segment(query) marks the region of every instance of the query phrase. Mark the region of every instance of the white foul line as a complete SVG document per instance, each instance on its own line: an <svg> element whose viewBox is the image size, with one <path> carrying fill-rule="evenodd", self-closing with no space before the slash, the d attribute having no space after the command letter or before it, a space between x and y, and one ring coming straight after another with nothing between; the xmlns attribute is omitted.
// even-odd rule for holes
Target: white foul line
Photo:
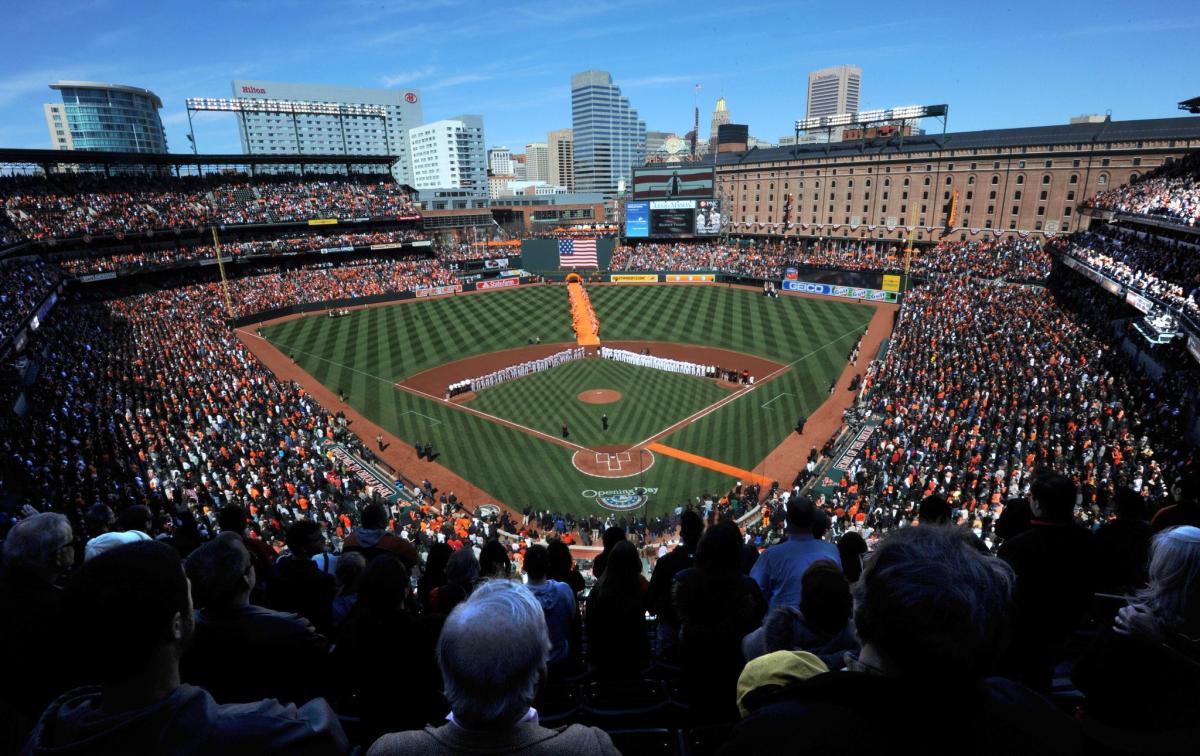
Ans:
<svg viewBox="0 0 1200 756"><path fill-rule="evenodd" d="M790 392L783 392L776 395L772 398L760 406L760 408L764 408L768 406L775 401L783 396L792 395Z"/></svg>

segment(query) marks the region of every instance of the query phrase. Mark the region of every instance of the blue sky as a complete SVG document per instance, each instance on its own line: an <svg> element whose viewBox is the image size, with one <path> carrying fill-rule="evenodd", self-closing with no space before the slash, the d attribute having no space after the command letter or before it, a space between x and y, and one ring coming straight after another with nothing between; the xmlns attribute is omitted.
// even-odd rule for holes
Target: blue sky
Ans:
<svg viewBox="0 0 1200 756"><path fill-rule="evenodd" d="M241 78L419 89L427 122L465 112L483 114L488 146L503 144L519 151L551 130L570 126L569 75L590 68L609 70L651 130L685 132L691 128L694 84L699 83L703 137L717 96L727 97L733 122L749 124L752 135L775 142L804 113L806 73L817 68L851 62L863 68L863 109L910 104L950 103L950 131L1064 123L1073 115L1110 110L1116 119L1176 116L1175 102L1200 94L1195 43L1200 31L1200 6L1179 2L822 3L755 0L658 4L629 0L490 2L463 0L331 0L323 2L84 0L3 0L5 23L0 32L0 147L50 147L41 104L59 99L46 85L60 79L98 80L145 87L161 95L171 151L187 151L185 97L230 95L230 79ZM205 114L197 119L197 138L202 152L240 152L232 115Z"/></svg>

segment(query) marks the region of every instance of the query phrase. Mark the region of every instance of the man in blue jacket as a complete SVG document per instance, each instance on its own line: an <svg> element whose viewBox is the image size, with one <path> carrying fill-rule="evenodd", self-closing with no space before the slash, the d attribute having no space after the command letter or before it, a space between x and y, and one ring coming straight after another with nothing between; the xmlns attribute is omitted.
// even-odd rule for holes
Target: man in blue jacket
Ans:
<svg viewBox="0 0 1200 756"><path fill-rule="evenodd" d="M816 506L809 497L797 497L787 501L786 510L787 540L767 549L760 557L751 571L751 577L757 582L770 609L780 606L797 607L800 602L802 577L811 563L825 559L841 567L840 557L835 545L816 539L811 532L816 515Z"/></svg>

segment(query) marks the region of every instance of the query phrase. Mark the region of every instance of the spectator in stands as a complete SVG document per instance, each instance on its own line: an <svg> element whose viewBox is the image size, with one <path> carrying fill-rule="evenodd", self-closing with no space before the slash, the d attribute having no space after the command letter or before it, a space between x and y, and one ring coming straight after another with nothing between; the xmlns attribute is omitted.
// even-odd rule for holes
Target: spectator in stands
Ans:
<svg viewBox="0 0 1200 756"><path fill-rule="evenodd" d="M568 546L560 538L551 538L547 544L549 563L548 577L567 584L576 596L582 593L586 586L585 580L582 574L575 565Z"/></svg>
<svg viewBox="0 0 1200 756"><path fill-rule="evenodd" d="M874 750L895 753L952 754L1077 753L1080 739L1072 724L1048 702L1013 681L989 676L1005 646L1012 572L1002 560L979 552L963 529L940 526L901 528L888 535L870 557L855 591L855 623L863 645L861 656L849 671L824 673L782 688L736 727L721 753L846 753ZM914 722L912 708L900 702L953 701L953 711L928 722Z"/></svg>
<svg viewBox="0 0 1200 756"><path fill-rule="evenodd" d="M868 551L866 541L859 532L851 530L846 532L838 539L837 548L846 580L852 584L857 582L862 572L862 560Z"/></svg>
<svg viewBox="0 0 1200 756"><path fill-rule="evenodd" d="M515 581L491 580L480 587L448 617L437 645L437 658L451 712L447 725L386 735L372 745L367 756L402 756L408 754L457 754L494 753L612 755L619 754L604 731L576 724L558 731L539 727L537 713L531 706L546 669L546 658L550 644L542 607L523 585Z"/></svg>
<svg viewBox="0 0 1200 756"><path fill-rule="evenodd" d="M462 548L452 555L446 566L446 583L430 592L430 600L436 614L448 616L453 609L470 595L480 577L480 565L472 548Z"/></svg>
<svg viewBox="0 0 1200 756"><path fill-rule="evenodd" d="M626 540L626 534L624 528L616 526L610 526L604 530L602 537L602 552L593 559L592 570L593 576L598 579L602 576L605 569L612 550L617 543Z"/></svg>
<svg viewBox="0 0 1200 756"><path fill-rule="evenodd" d="M1179 526L1161 532L1154 538L1149 567L1149 582L1117 615L1112 629L1101 633L1073 668L1072 679L1085 696L1088 719L1115 727L1137 731L1136 737L1126 739L1137 744L1140 752L1183 753L1194 749L1200 730L1200 621L1200 527ZM1100 741L1110 740L1110 733L1096 733Z"/></svg>
<svg viewBox="0 0 1200 756"><path fill-rule="evenodd" d="M419 558L415 547L408 541L388 532L388 514L384 505L373 501L362 509L361 525L344 540L343 551L351 552L356 551L361 552L368 563L380 553L390 553L401 559L410 570L419 564Z"/></svg>
<svg viewBox="0 0 1200 756"><path fill-rule="evenodd" d="M1013 569L1016 579L1014 589L1015 624L1011 659L1008 665L1017 679L1036 690L1049 690L1054 666L1061 660L1071 634L1080 626L1092 602L1096 575L1096 556L1093 535L1074 521L1077 491L1072 481L1056 473L1041 469L1035 473L1032 485L1031 528L1002 544L998 553Z"/></svg>
<svg viewBox="0 0 1200 756"><path fill-rule="evenodd" d="M35 513L15 523L3 543L4 572L0 577L0 647L6 650L4 673L0 678L0 713L11 719L11 729L17 739L23 739L49 701L65 687L70 663L65 657L71 647L67 640L73 628L66 624L62 614L62 585L74 565L75 547L73 532L66 517L57 513Z"/></svg>
<svg viewBox="0 0 1200 756"><path fill-rule="evenodd" d="M84 560L88 560L112 548L129 543L151 539L143 530L122 528L112 511L106 504L98 503L90 507L85 516L85 526L90 536L84 548ZM135 513L139 518L148 513L142 508Z"/></svg>
<svg viewBox="0 0 1200 756"><path fill-rule="evenodd" d="M506 546L498 540L491 540L484 544L480 552L479 558L480 576L483 579L501 578L506 579L512 575L512 561Z"/></svg>
<svg viewBox="0 0 1200 756"><path fill-rule="evenodd" d="M186 559L186 571L196 597L195 631L191 645L186 649L181 666L182 680L206 689L219 703L240 703L272 698L298 705L327 692L328 676L327 662L328 640L317 633L309 621L298 615L253 606L249 600L256 579L251 557L236 533L225 533L196 550ZM287 662L264 674L250 674L245 666L245 658L281 658Z"/></svg>
<svg viewBox="0 0 1200 756"><path fill-rule="evenodd" d="M85 563L69 584L63 601L73 627L86 627L90 647L100 652L87 655L84 677L99 680L99 686L80 687L63 694L47 708L32 735L26 751L31 754L122 754L273 753L343 754L347 749L347 740L333 711L323 699L314 700L297 709L271 700L239 705L218 705L205 690L180 684L179 662L194 630L188 582L177 554L163 543L143 542L118 547Z"/></svg>
<svg viewBox="0 0 1200 756"><path fill-rule="evenodd" d="M266 605L266 584L278 555L273 547L258 538L253 538L247 535L247 519L245 510L240 504L232 503L220 508L217 520L221 532L231 532L237 534L250 555L255 575L255 585L251 596L253 603Z"/></svg>
<svg viewBox="0 0 1200 756"><path fill-rule="evenodd" d="M949 524L951 520L951 508L949 503L944 497L936 495L930 495L921 500L918 517L921 524Z"/></svg>
<svg viewBox="0 0 1200 756"><path fill-rule="evenodd" d="M1145 516L1145 502L1129 487L1121 487L1116 494L1116 517L1100 527L1095 536L1097 563L1096 587L1098 591L1111 594L1123 594L1131 592L1145 585L1147 561L1152 529Z"/></svg>
<svg viewBox="0 0 1200 756"><path fill-rule="evenodd" d="M339 555L335 572L335 580L337 587L337 594L333 602L331 613L334 627L340 627L351 613L358 602L359 583L366 568L366 562L361 553L351 552Z"/></svg>
<svg viewBox="0 0 1200 756"><path fill-rule="evenodd" d="M607 566L587 599L586 608L587 660L598 679L635 679L648 662L649 654L645 615L647 601L648 583L642 575L642 563L635 546L627 540L619 540L610 551Z"/></svg>
<svg viewBox="0 0 1200 756"><path fill-rule="evenodd" d="M828 670L835 671L846 667L845 655L848 651L856 656L859 647L852 620L852 601L849 584L839 568L831 562L821 560L811 564L802 577L803 590L800 607L777 607L768 614L762 627L747 635L742 642L743 656L747 661L778 650L801 650L810 652L822 660Z"/></svg>
<svg viewBox="0 0 1200 756"><path fill-rule="evenodd" d="M741 571L741 533L732 521L723 521L709 528L700 539L696 553L695 566L682 571L675 577L674 602L679 621L679 650L688 703L694 715L724 719L737 718L732 693L744 663L741 648L742 638L760 625L767 608L758 584Z"/></svg>
<svg viewBox="0 0 1200 756"><path fill-rule="evenodd" d="M576 669L575 658L577 649L572 649L570 640L573 622L577 612L575 594L568 585L548 578L549 558L547 548L540 544L533 544L526 549L524 560L524 571L527 577L527 587L541 605L544 612L551 645L547 660L550 678L557 679L564 677Z"/></svg>
<svg viewBox="0 0 1200 756"><path fill-rule="evenodd" d="M420 607L425 613L433 612L433 607L431 595L438 587L444 585L447 581L446 569L449 561L454 552L449 545L442 543L433 543L428 549L425 563L418 581L417 594Z"/></svg>
<svg viewBox="0 0 1200 756"><path fill-rule="evenodd" d="M1158 511L1152 519L1152 526L1156 532L1171 527L1182 525L1189 525L1200 527L1200 471L1193 469L1181 478L1171 490L1171 503Z"/></svg>
<svg viewBox="0 0 1200 756"><path fill-rule="evenodd" d="M704 521L694 510L689 509L680 514L680 534L681 543L668 553L658 559L649 582L650 612L657 616L656 638L656 654L660 659L669 660L674 659L679 633L679 623L674 604L675 577L682 571L694 566L696 551L704 531Z"/></svg>
<svg viewBox="0 0 1200 756"><path fill-rule="evenodd" d="M321 572L311 558L324 550L324 537L319 524L311 520L300 520L287 527L286 540L289 551L277 559L268 584L267 595L271 607L279 611L299 614L313 624L319 633L327 637L332 628L331 608L336 594L336 584L333 576Z"/></svg>
<svg viewBox="0 0 1200 756"><path fill-rule="evenodd" d="M417 616L412 600L407 566L395 556L383 552L369 562L361 580L358 605L338 634L332 657L332 663L337 681L339 708L343 707L361 717L364 741L369 742L387 732L420 727L431 721L440 721L445 714L445 701L440 697L434 654L437 627ZM403 649L403 670L391 670L381 664L389 649Z"/></svg>
<svg viewBox="0 0 1200 756"><path fill-rule="evenodd" d="M840 567L840 557L835 545L814 539L812 529L816 514L815 504L810 497L793 497L786 503L787 521L787 540L767 549L755 565L751 575L758 584L770 608L778 606L798 606L801 598L801 577L810 564L821 559L827 559Z"/></svg>

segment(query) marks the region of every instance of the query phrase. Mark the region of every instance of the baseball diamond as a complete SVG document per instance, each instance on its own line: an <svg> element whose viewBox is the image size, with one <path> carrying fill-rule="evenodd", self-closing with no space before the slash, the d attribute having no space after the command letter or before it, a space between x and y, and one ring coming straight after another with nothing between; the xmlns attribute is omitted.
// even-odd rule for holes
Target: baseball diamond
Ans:
<svg viewBox="0 0 1200 756"><path fill-rule="evenodd" d="M795 416L814 414L829 397L828 386L842 374L847 355L875 314L876 305L792 296L769 300L748 289L710 285L624 287L588 285L587 291L602 329L602 345L730 370L739 381L679 374L590 356L445 401L447 384L558 352L575 341L566 289L560 285L538 285L355 310L346 318L292 317L260 327L259 334L325 387L344 390L347 404L406 443L433 442L439 452L436 462L503 503L526 501L530 483L537 481L540 495L562 511L596 512L598 499L581 494L597 487L598 478L621 477L657 491L641 502L649 515L668 511L686 499L727 489L737 477L770 483L763 466L781 444L789 443ZM578 398L592 390L614 391L620 396L609 404L592 404ZM743 371L755 382L741 382Z"/></svg>

